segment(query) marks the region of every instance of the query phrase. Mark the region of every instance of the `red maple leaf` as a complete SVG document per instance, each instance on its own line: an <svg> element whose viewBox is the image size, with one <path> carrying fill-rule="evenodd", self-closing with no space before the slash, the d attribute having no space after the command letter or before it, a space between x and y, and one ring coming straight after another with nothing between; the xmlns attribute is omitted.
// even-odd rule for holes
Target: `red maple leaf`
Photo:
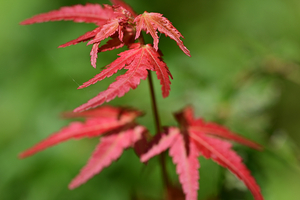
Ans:
<svg viewBox="0 0 300 200"><path fill-rule="evenodd" d="M71 189L75 188L84 183L98 173L104 168L110 165L114 161L120 157L124 149L135 146L135 144L142 140L146 131L145 127L138 125L134 122L135 118L142 114L140 111L128 109L111 107L112 106L107 106L103 107L100 107L96 109L78 113L68 113L64 115L67 117L82 117L86 118L85 122L71 122L68 126L53 134L44 140L20 154L20 158L24 158L30 156L45 149L70 139L80 139L86 137L94 137L101 136L100 141L88 162L86 165L74 179L70 184L69 187Z"/></svg>
<svg viewBox="0 0 300 200"><path fill-rule="evenodd" d="M175 40L184 53L190 56L189 50L185 47L180 39L181 33L174 27L170 21L158 13L150 13L146 12L138 16L132 8L121 0L112 0L113 6L106 5L102 6L95 4L77 5L69 7L63 7L57 10L35 16L22 22L23 25L49 21L70 20L77 22L95 23L98 27L73 40L59 46L60 47L65 47L79 43L88 41L88 45L93 45L90 53L92 66L96 68L96 62L98 53L123 47L124 45L129 47L129 50L122 52L116 60L110 64L106 66L106 69L89 81L78 88L85 87L112 75L122 68L129 69L124 75L117 77L116 81L109 86L107 90L102 92L97 96L75 110L80 111L98 106L105 102L109 102L117 96L120 97L131 89L135 89L139 84L141 79L145 80L148 74L148 70L155 71L162 87L162 95L165 99L169 94L171 81L172 76L168 68L161 58L162 54L158 50L158 41L157 30ZM141 33L142 29L151 34L154 40L154 48L150 45L145 45ZM100 43L105 39L110 37L107 43L99 47ZM139 39L139 43L134 43L136 39Z"/></svg>
<svg viewBox="0 0 300 200"><path fill-rule="evenodd" d="M91 57L91 64L95 68L98 53L126 46L130 49L121 53L118 58L92 79L84 83L79 89L86 87L113 75L119 70L126 69L126 73L117 77L115 81L107 89L73 111L81 113L66 113L65 117L84 117L86 122L72 122L66 127L29 149L20 154L21 158L27 157L45 149L72 138L77 139L85 137L92 137L101 136L99 143L87 164L68 186L72 189L82 184L120 157L124 149L133 147L143 162L167 149L175 164L179 179L187 200L197 200L197 195L199 174L198 170L200 166L198 160L200 155L213 160L223 167L227 168L245 183L252 193L256 200L263 200L260 189L239 156L231 148L231 144L223 139L232 140L257 149L262 148L257 144L233 133L226 128L213 123L205 123L201 118L195 119L191 108L186 108L184 111L174 114L181 128L171 127L167 128L165 133L158 133L150 143L147 142L147 132L146 128L135 123L135 118L141 115L139 111L107 106L85 111L110 101L117 97L121 97L131 89L135 89L141 81L146 79L149 71L155 71L157 76L160 81L163 97L167 97L169 94L172 75L164 62L158 48L159 38L156 31L158 31L173 39L184 53L190 57L190 52L184 45L180 38L184 38L180 32L174 27L170 21L159 13L151 13L145 12L138 16L132 8L121 0L112 0L113 6L106 5L102 6L95 4L77 5L69 7L62 7L61 9L38 15L24 21L20 24L29 24L49 21L70 20L77 22L95 23L98 27L77 38L59 46L64 47L88 41L88 45L92 44ZM154 45L145 44L141 33L142 29L152 36ZM99 47L102 41L108 38L112 38L107 43ZM134 42L138 39L138 43Z"/></svg>
<svg viewBox="0 0 300 200"><path fill-rule="evenodd" d="M94 107L98 106L104 103L110 101L116 97L121 97L127 92L131 89L135 89L139 84L141 79L145 80L148 74L148 70L156 71L157 76L160 81L162 88L163 97L167 97L169 95L170 87L171 81L170 83L169 77L173 78L172 77L167 66L162 60L159 53L150 45L141 45L138 43L136 43L130 47L132 48L119 54L120 57L106 67L101 73L97 75L92 79L88 81L78 88L83 88L102 80L107 77L111 76L119 70L124 68L129 70L125 74L117 77L115 82L112 83L108 88L108 89L100 93L95 97L90 100L85 104L82 105L74 110L76 112L82 111Z"/></svg>
<svg viewBox="0 0 300 200"><path fill-rule="evenodd" d="M36 23L40 23L50 21L70 20L76 22L94 23L99 26L106 24L107 20L116 16L116 14L113 9L112 6L106 5L102 6L98 4L89 4L89 3L85 5L76 5L68 7L63 7L58 10L51 11L47 13L39 14L33 17L23 21L19 24L26 25Z"/></svg>
<svg viewBox="0 0 300 200"><path fill-rule="evenodd" d="M112 36L117 31L119 35L119 38L123 44L129 45L128 40L122 42L123 35L125 34L129 35L134 38L133 34L128 34L128 32L132 32L132 28L127 24L131 20L133 24L133 19L131 13L125 9L119 6L114 6L106 5L102 6L97 4L88 4L84 5L77 5L69 7L63 7L58 10L51 11L47 13L39 14L20 23L23 25L45 22L50 21L71 20L75 22L95 23L98 27L92 31L86 33L78 38L59 46L60 47L64 47L91 40L93 41L87 44L94 44L91 53L91 63L93 67L96 67L96 60L98 51L98 47L101 41L108 37ZM119 44L113 48L120 48L121 46ZM124 7L126 4L128 9L130 8L127 4L123 3ZM120 6L120 1L115 2Z"/></svg>
<svg viewBox="0 0 300 200"><path fill-rule="evenodd" d="M154 47L157 51L158 50L158 46L159 38L156 30L158 30L162 33L163 33L167 36L176 41L177 44L186 55L190 56L190 53L188 49L184 46L182 40L181 42L180 37L184 38L183 37L180 32L176 29L168 19L162 16L162 14L158 13L149 13L145 11L144 13L140 15L135 18L134 22L136 22L136 27L137 31L136 36L136 40L140 35L140 33L142 29L144 30L151 35L154 41Z"/></svg>
<svg viewBox="0 0 300 200"><path fill-rule="evenodd" d="M169 149L169 153L176 165L176 169L181 184L187 200L197 200L197 195L199 174L198 170L199 166L198 156L201 155L214 161L220 165L228 169L240 179L242 180L252 193L256 200L263 200L263 198L260 189L255 180L251 175L249 171L243 163L241 158L231 149L232 145L228 142L214 136L216 136L236 141L254 148L260 149L259 145L236 135L223 127L212 123L204 123L202 119L194 119L192 109L189 107L180 112L175 114L175 116L180 125L180 128L174 127L169 127L166 132L156 136L161 138L157 141L153 142L151 146L147 152L141 156L141 161L144 162L166 150Z"/></svg>
<svg viewBox="0 0 300 200"><path fill-rule="evenodd" d="M71 20L75 22L95 23L98 27L73 40L59 46L60 47L65 47L90 40L87 45L93 44L91 52L91 63L93 67L96 67L97 54L105 49L106 50L110 50L121 47L125 45L129 46L133 43L135 39L139 38L142 29L150 33L154 40L154 48L158 51L158 37L156 31L157 30L175 40L184 53L190 56L189 50L185 47L179 37L183 37L178 30L174 27L170 21L158 13L150 13L146 12L141 15L137 15L130 6L120 0L112 0L114 6L105 5L102 7L97 4L76 5L69 7L63 7L58 10L51 11L47 13L39 14L20 23L25 25L50 21ZM106 47L98 49L100 42L108 37L112 37L114 40L107 43ZM126 35L127 39L123 40L123 35Z"/></svg>
<svg viewBox="0 0 300 200"><path fill-rule="evenodd" d="M131 13L132 16L136 17L137 15L133 9L127 4L123 1L121 0L109 0L115 5L120 6L124 8Z"/></svg>

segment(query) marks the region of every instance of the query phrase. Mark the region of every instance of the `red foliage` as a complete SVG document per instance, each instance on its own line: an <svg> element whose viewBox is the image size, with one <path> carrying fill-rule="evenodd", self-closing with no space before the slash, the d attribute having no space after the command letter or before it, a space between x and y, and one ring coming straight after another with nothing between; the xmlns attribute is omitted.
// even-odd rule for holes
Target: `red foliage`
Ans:
<svg viewBox="0 0 300 200"><path fill-rule="evenodd" d="M173 39L184 53L190 57L190 52L179 38L183 38L180 32L174 27L170 21L159 13L151 13L145 12L140 15L136 14L131 7L120 0L111 0L114 6L107 5L101 6L97 4L75 5L35 16L22 22L23 25L49 21L70 20L77 22L94 23L98 27L77 38L59 46L65 47L88 41L88 45L93 45L90 53L92 66L96 67L97 56L99 52L108 51L126 46L130 49L120 53L119 57L93 78L81 85L78 89L84 88L113 75L122 69L127 69L126 73L117 77L115 82L111 83L107 89L73 111L76 113L65 113L64 117L84 117L86 122L72 122L68 126L53 134L36 145L20 154L21 158L27 157L52 146L70 139L80 139L86 137L92 137L101 136L100 142L86 165L69 185L70 190L77 187L85 182L120 157L124 149L133 147L143 163L144 162L168 149L171 157L176 165L176 169L186 200L196 200L199 187L199 166L198 157L202 155L213 160L223 167L227 168L246 184L256 200L263 200L259 187L239 156L231 148L231 144L223 139L232 140L256 149L262 149L259 145L242 137L237 135L226 128L214 123L205 123L201 118L195 119L192 108L188 108L174 115L179 124L179 128L175 127L168 127L164 133L157 133L152 140L148 142L149 135L145 127L137 124L134 119L143 114L136 110L106 106L88 110L110 101L117 97L121 97L131 89L135 89L141 82L147 78L149 71L155 71L161 85L162 95L165 99L169 94L172 76L167 66L163 61L161 53L158 48L159 38L156 31L158 31ZM142 29L151 35L153 39L153 46L145 43L141 33ZM175 189L168 185L169 196L173 196ZM102 41L110 37L107 43L99 47Z"/></svg>
<svg viewBox="0 0 300 200"><path fill-rule="evenodd" d="M74 189L84 183L91 178L96 174L102 171L103 168L108 167L111 163L119 158L122 154L124 149L131 147L133 147L136 142L140 140L145 129L143 126L135 126L134 128L126 129L128 130L121 131L116 134L110 134L104 137L100 138L100 143L99 143L85 167L81 169L80 173L73 179L69 186L70 189Z"/></svg>
<svg viewBox="0 0 300 200"><path fill-rule="evenodd" d="M98 106L104 103L110 101L116 97L121 97L132 88L135 89L139 84L141 79L145 80L148 74L148 70L156 71L157 76L160 81L162 88L163 97L167 97L169 95L170 85L171 83L169 79L169 75L172 78L168 68L162 59L157 51L150 45L141 45L136 43L130 47L132 48L119 54L120 57L106 67L106 69L92 79L88 81L78 88L83 88L102 80L107 77L111 76L119 70L124 68L129 70L123 75L121 75L116 78L117 81L113 82L108 88L108 89L100 93L95 97L79 107L74 110L76 112L82 111L90 108Z"/></svg>
<svg viewBox="0 0 300 200"><path fill-rule="evenodd" d="M40 14L28 19L21 22L20 24L25 25L36 23L40 23L49 21L70 20L77 22L94 23L99 26L106 24L107 20L116 17L117 14L113 10L112 6L106 5L102 6L98 4L88 4L84 5L77 5L69 7L63 7L58 10L51 11L47 13Z"/></svg>
<svg viewBox="0 0 300 200"><path fill-rule="evenodd" d="M162 87L162 94L165 99L169 94L171 83L169 77L173 78L166 64L162 60L161 55L158 50L158 42L157 30L165 34L177 42L178 46L190 57L189 50L185 47L180 39L182 36L178 30L174 27L170 21L158 13L150 13L146 12L141 15L137 15L130 6L119 0L112 0L114 6L105 5L102 7L96 4L77 5L69 7L62 7L61 9L37 15L20 23L24 25L49 21L70 20L77 22L95 23L98 27L91 31L77 38L59 46L60 47L65 47L89 40L88 45L93 44L90 54L92 67L96 68L97 53L122 47L125 45L131 49L120 54L120 57L110 64L99 74L78 88L82 88L101 80L114 74L118 70L124 68L129 70L123 75L117 77L117 81L111 84L108 89L75 110L80 111L98 106L113 99L117 96L120 97L130 90L130 88L135 89L139 84L141 79L147 79L148 70L155 71ZM141 35L142 29L151 34L154 40L154 49L149 44L145 45ZM113 38L104 45L99 48L100 42L109 37ZM136 39L139 39L139 43L134 43Z"/></svg>
<svg viewBox="0 0 300 200"><path fill-rule="evenodd" d="M176 169L181 184L187 200L196 200L197 196L199 173L198 171L199 165L197 156L201 155L206 158L210 158L222 166L228 169L240 179L242 180L252 193L256 200L263 200L259 187L247 168L242 162L242 160L231 148L231 143L210 136L216 132L218 136L219 131L223 129L221 126L209 122L210 128L213 124L216 127L208 130L204 127L208 125L204 123L199 123L199 119L194 119L192 109L189 107L181 112L174 114L181 128L172 127L168 128L166 133L162 133L159 141L152 142L151 146L147 152L140 157L142 162L148 161L152 157L159 154L169 148L169 153L176 165ZM255 148L260 148L260 146L235 134L226 129L225 137L228 139L232 139Z"/></svg>
<svg viewBox="0 0 300 200"><path fill-rule="evenodd" d="M158 46L159 38L156 30L160 30L159 31L177 42L177 44L186 55L190 56L190 53L188 49L184 46L182 40L181 42L180 37L183 37L179 31L175 28L169 20L164 17L162 17L162 14L156 13L149 13L145 11L144 13L136 17L134 21L136 22L137 33L136 34L136 40L140 35L140 33L142 29L147 31L145 32L150 33L154 41L154 47L157 51L158 50Z"/></svg>
<svg viewBox="0 0 300 200"><path fill-rule="evenodd" d="M68 113L64 115L67 117L82 117L86 118L86 122L73 122L58 132L53 134L31 148L21 153L19 157L23 158L30 156L38 152L55 145L70 139L80 139L86 137L93 137L102 136L99 143L87 164L81 171L80 173L69 185L70 189L77 187L98 173L104 168L110 165L112 162L120 157L124 149L134 146L138 141L143 140L144 135L143 133L147 130L142 126L138 125L134 122L135 118L143 114L137 110L133 110L121 108L117 108L109 106L104 107L100 107L96 109L78 113Z"/></svg>
<svg viewBox="0 0 300 200"><path fill-rule="evenodd" d="M128 11L135 17L137 16L137 15L131 7L127 4L121 0L109 0L115 5L120 6L124 8Z"/></svg>

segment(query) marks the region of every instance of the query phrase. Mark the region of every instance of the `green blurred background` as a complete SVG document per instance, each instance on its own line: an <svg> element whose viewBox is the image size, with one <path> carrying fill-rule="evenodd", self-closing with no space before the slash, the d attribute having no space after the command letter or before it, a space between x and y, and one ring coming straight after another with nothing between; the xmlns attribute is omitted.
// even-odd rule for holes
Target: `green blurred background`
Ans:
<svg viewBox="0 0 300 200"><path fill-rule="evenodd" d="M182 53L174 41L161 35L159 46L164 54L164 58L174 77L172 83L170 96L164 100L161 96L159 82L155 81L156 91L163 125L176 125L171 113L180 109L189 104L194 106L197 116L226 125L234 131L263 145L265 150L260 152L238 145L234 146L258 182L266 200L300 200L300 122L300 4L300 0L250 0L246 1L234 0L187 0L183 1L161 0L144 1L126 0L139 13L145 11L163 13L185 37L184 43L191 52L191 59ZM78 24L71 22L51 22L26 26L20 26L19 22L34 15L67 6L87 3L79 0L26 0L1 1L0 36L0 161L0 200L55 200L59 199L86 200L94 199L127 200L134 198L145 199L160 199L163 192L157 158L152 159L146 167L141 164L132 150L125 151L121 158L85 184L71 192L66 186L84 165L98 141L98 138L67 142L44 151L21 161L16 157L20 152L68 124L68 120L59 119L60 112L74 109L106 88L114 80L115 76L82 90L77 90L78 85L93 77L101 68L114 60L117 53L124 49L99 54L96 71L90 64L89 54L91 47L84 43L60 49L56 47L95 28L94 24ZM243 184L227 171L211 161L201 158L199 200L247 200L253 199L250 193ZM141 85L135 90L129 92L122 98L111 101L111 105L129 105L145 110L147 114L139 121L154 131L147 81L142 81ZM168 157L169 173L174 183L178 182L174 166ZM110 3L106 0L91 1L91 3ZM146 41L152 42L151 37L146 37Z"/></svg>

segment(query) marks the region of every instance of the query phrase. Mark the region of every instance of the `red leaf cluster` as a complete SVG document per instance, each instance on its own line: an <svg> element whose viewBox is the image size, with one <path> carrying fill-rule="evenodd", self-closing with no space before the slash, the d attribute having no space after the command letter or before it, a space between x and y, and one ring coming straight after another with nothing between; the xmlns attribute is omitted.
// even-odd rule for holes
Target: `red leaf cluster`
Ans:
<svg viewBox="0 0 300 200"><path fill-rule="evenodd" d="M65 117L84 117L86 122L71 122L68 126L53 134L44 140L20 154L20 158L25 158L45 149L65 141L72 139L80 139L86 137L94 137L101 136L100 141L88 162L86 165L74 179L70 184L69 187L71 189L75 188L84 183L96 174L102 171L102 169L108 166L120 157L124 149L132 147L143 138L146 130L146 128L135 123L135 118L143 114L140 111L122 108L117 108L109 106L101 107L96 109L78 113L66 113Z"/></svg>
<svg viewBox="0 0 300 200"><path fill-rule="evenodd" d="M75 112L82 111L92 107L95 107L111 100L115 98L116 96L121 97L131 89L129 88L135 89L139 84L141 79L145 80L148 74L148 70L156 71L157 76L161 83L162 87L163 97L168 97L170 89L170 84L169 75L172 79L172 77L166 64L162 61L160 56L158 52L150 45L143 45L136 43L130 47L130 50L125 51L119 54L120 57L106 67L101 73L97 75L92 79L85 83L78 88L83 88L102 80L106 77L111 76L119 70L124 68L129 70L125 74L117 77L115 82L112 83L108 88L108 89L100 93L95 97L79 107L75 109Z"/></svg>
<svg viewBox="0 0 300 200"><path fill-rule="evenodd" d="M186 200L196 200L199 187L199 165L198 157L203 156L211 159L220 165L228 169L246 184L256 200L263 200L259 187L240 157L232 150L231 145L226 139L235 141L256 149L262 149L259 145L242 137L215 123L206 123L200 118L194 118L193 110L189 107L174 115L180 127L167 127L163 133L158 133L148 142L150 135L144 126L138 125L134 120L143 113L136 110L106 106L88 110L110 101L117 97L121 97L131 89L135 89L141 82L147 78L149 71L155 71L161 85L162 95L165 99L169 94L172 76L158 48L159 39L157 31L164 34L174 40L180 48L186 55L190 56L190 52L184 45L180 38L184 38L181 34L172 24L169 20L158 13L151 13L145 12L140 15L136 14L131 7L120 0L111 0L114 6L107 5L101 6L97 4L75 5L35 16L22 22L23 25L49 21L70 20L77 22L94 23L97 27L81 36L58 47L64 47L88 41L87 45L92 45L91 56L91 65L96 68L97 53L127 46L129 49L119 54L119 57L93 78L81 85L78 89L84 88L113 75L122 69L126 69L125 74L118 76L115 82L111 83L108 88L84 104L75 109L75 113L66 113L64 117L85 117L85 122L72 122L68 126L53 134L36 145L20 154L21 158L27 157L45 149L70 139L80 139L86 137L94 137L101 136L100 141L88 162L85 166L69 185L70 190L84 183L120 157L125 148L133 147L143 163L144 162L168 149L175 165ZM153 39L153 44L145 44L141 33L142 29L151 35ZM101 42L107 38L111 38L104 45L100 46Z"/></svg>
<svg viewBox="0 0 300 200"><path fill-rule="evenodd" d="M145 11L142 15L137 16L134 21L136 22L137 33L136 34L136 39L139 37L142 29L144 30L151 35L154 40L154 47L157 51L158 50L158 46L159 38L156 30L160 30L159 31L177 42L177 44L186 55L190 56L190 53L188 49L184 46L182 40L181 42L180 37L184 38L183 37L179 31L175 28L169 20L162 16L162 14L156 13L149 13Z"/></svg>
<svg viewBox="0 0 300 200"><path fill-rule="evenodd" d="M96 137L101 136L100 141L87 164L73 180L68 187L71 189L75 188L84 183L120 157L124 149L131 147L134 148L141 161L144 162L168 149L175 165L176 169L186 200L196 200L199 187L199 170L200 165L198 159L201 155L214 161L220 165L228 169L240 179L242 180L252 193L256 200L263 200L259 187L240 157L231 149L231 144L223 139L233 140L253 148L260 149L259 145L249 140L243 138L231 132L227 129L219 125L212 123L206 123L200 118L194 120L192 108L188 107L181 112L174 114L180 127L167 127L165 132L156 134L150 142L147 141L149 134L146 128L136 123L135 119L143 114L140 111L123 108L117 108L109 106L105 106L78 113L67 113L63 115L66 117L84 117L86 122L72 122L68 126L53 134L44 140L20 154L20 158L25 158L45 149L70 139L80 139L86 137Z"/></svg>
<svg viewBox="0 0 300 200"><path fill-rule="evenodd" d="M245 139L231 132L227 129L219 125L212 123L204 123L202 119L194 119L192 110L189 106L181 112L174 114L180 126L179 128L175 127L168 127L165 132L156 137L160 139L154 139L148 151L141 156L141 161L145 162L154 156L159 154L168 149L173 161L176 166L176 170L183 190L186 196L186 200L197 200L197 191L199 188L198 182L199 176L198 168L200 167L198 159L199 155L203 156L211 159L220 165L228 169L240 179L242 180L252 193L256 200L263 200L259 187L247 168L242 162L242 160L231 148L232 145L223 139L233 140L256 149L262 148L259 145L251 141Z"/></svg>
<svg viewBox="0 0 300 200"><path fill-rule="evenodd" d="M103 71L94 78L79 87L82 88L101 80L112 75L122 68L129 70L124 75L117 77L117 80L109 86L107 90L102 92L97 96L75 110L76 111L81 111L98 106L115 98L122 96L131 89L135 89L139 84L141 79L145 80L147 78L148 70L155 71L162 86L162 94L165 99L169 94L171 81L168 78L172 76L168 68L162 59L161 55L158 50L158 45L159 39L157 35L157 30L174 40L186 55L190 56L189 50L183 44L179 37L183 37L180 33L172 24L169 20L158 13L150 13L146 12L140 15L136 14L131 7L120 0L112 0L113 6L107 5L101 6L97 4L76 5L69 7L62 7L61 9L42 14L37 15L22 22L23 25L50 21L67 20L71 20L75 22L95 23L98 27L71 41L59 46L64 47L82 42L88 41L87 45L92 45L92 49L90 53L92 66L96 68L97 53L120 48L124 46L128 46L130 50L121 53L117 59L106 67ZM154 48L148 44L144 44L143 38L140 31L145 29L146 33L150 33L154 40ZM105 39L110 37L107 43L99 47L100 43ZM139 39L139 43L134 43L136 39Z"/></svg>

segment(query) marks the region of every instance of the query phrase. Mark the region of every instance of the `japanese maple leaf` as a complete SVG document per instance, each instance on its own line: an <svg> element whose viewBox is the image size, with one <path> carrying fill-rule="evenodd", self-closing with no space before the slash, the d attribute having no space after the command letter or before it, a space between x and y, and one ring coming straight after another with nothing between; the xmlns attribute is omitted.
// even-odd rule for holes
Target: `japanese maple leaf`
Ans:
<svg viewBox="0 0 300 200"><path fill-rule="evenodd" d="M163 97L167 97L169 95L170 87L171 83L169 77L173 78L172 77L167 66L163 61L159 53L150 45L142 45L136 42L130 49L119 54L120 57L106 67L101 73L97 75L92 79L88 81L78 88L83 88L102 80L107 77L111 76L121 69L129 69L126 73L117 77L115 82L112 83L108 88L108 89L100 93L95 97L90 100L85 104L82 105L74 110L76 112L82 111L94 107L98 106L104 103L110 101L116 97L121 97L127 92L131 89L135 89L140 83L141 79L145 80L148 74L148 70L156 71L157 76L160 81L162 88Z"/></svg>
<svg viewBox="0 0 300 200"><path fill-rule="evenodd" d="M95 23L98 27L93 30L86 33L78 38L59 46L60 47L65 47L90 40L94 41L87 44L93 44L93 46L90 54L91 56L91 63L93 67L96 67L96 60L98 51L97 51L101 41L117 33L118 33L118 37L122 45L118 44L112 46L112 42L108 44L110 48L105 48L108 50L119 48L125 45L129 45L128 41L132 42L132 39L123 41L123 35L125 34L134 38L133 34L127 33L133 31L131 26L128 25L128 21L132 21L133 24L133 18L130 12L123 8L119 6L115 6L106 5L102 6L97 4L88 4L84 5L78 5L67 7L63 7L58 10L51 11L47 13L39 14L20 23L23 25L51 21L70 20L76 22ZM116 1L117 4L126 6L129 9L128 5L124 3L119 3L122 1Z"/></svg>
<svg viewBox="0 0 300 200"><path fill-rule="evenodd" d="M60 47L65 47L90 40L87 44L93 44L91 52L91 63L93 67L96 67L97 54L103 51L116 49L126 45L128 46L135 42L133 41L140 37L142 29L151 34L154 40L154 48L158 51L158 37L156 31L157 30L175 40L184 53L190 56L189 50L185 47L179 37L183 37L179 31L175 28L169 20L158 13L151 13L145 12L141 15L137 15L130 6L121 0L111 0L114 6L104 4L103 6L96 4L77 5L68 7L63 7L58 10L51 11L47 13L40 14L21 22L22 25L51 21L70 20L76 22L95 23L98 27L73 40L59 46ZM113 38L103 47L98 48L102 40L103 40L109 37ZM125 40L123 40L123 35L127 36Z"/></svg>
<svg viewBox="0 0 300 200"><path fill-rule="evenodd" d="M219 125L211 123L204 123L202 119L194 119L192 109L189 107L181 112L175 114L175 116L180 125L180 128L172 127L167 128L166 132L157 136L148 151L140 157L142 162L148 161L152 157L168 149L171 156L176 167L176 171L179 176L179 180L181 184L187 200L196 200L199 187L198 181L199 177L199 164L198 157L203 156L211 159L220 165L228 169L240 179L242 180L252 193L255 199L256 200L263 200L263 197L255 180L251 175L249 171L243 163L241 158L231 149L232 145L226 141L216 137L231 139L251 147L259 149L259 145L234 134L227 129Z"/></svg>
<svg viewBox="0 0 300 200"><path fill-rule="evenodd" d="M104 25L108 19L113 18L117 15L116 14L111 6L107 5L102 6L98 4L89 4L89 3L85 5L76 5L68 7L63 7L58 10L51 11L47 13L39 14L33 17L28 19L21 22L22 25L26 25L36 23L40 23L50 21L71 20L71 21L78 22L93 23L99 26Z"/></svg>
<svg viewBox="0 0 300 200"><path fill-rule="evenodd" d="M109 0L115 5L120 6L124 8L132 14L132 16L136 17L137 15L133 9L127 4L123 1L121 0Z"/></svg>
<svg viewBox="0 0 300 200"><path fill-rule="evenodd" d="M129 70L123 75L117 77L115 82L110 85L107 90L100 93L95 97L75 110L76 111L81 111L89 109L110 101L116 97L121 97L131 89L135 89L139 84L141 79L146 80L149 70L155 71L162 87L162 95L164 98L169 95L170 87L172 75L161 57L162 55L158 48L158 41L157 30L175 40L181 49L190 57L189 50L185 47L180 39L181 34L172 24L169 20L158 13L151 13L145 12L141 15L137 15L132 8L121 0L112 0L113 6L106 5L102 6L95 4L77 5L69 7L63 7L57 10L35 16L20 23L23 24L31 24L49 21L70 20L77 22L95 23L98 27L73 40L59 46L64 47L82 42L88 41L87 45L93 45L90 53L92 66L96 68L96 62L98 53L119 48L125 45L129 47L129 50L122 52L116 60L110 64L106 66L106 69L89 81L78 88L85 87L112 75L122 68ZM147 34L150 33L154 40L154 48L148 44L144 44L143 36L141 34L141 30L145 30ZM100 43L107 38L112 38L105 44L100 47ZM139 43L135 43L135 39L139 39Z"/></svg>
<svg viewBox="0 0 300 200"><path fill-rule="evenodd" d="M158 13L149 13L145 11L144 13L136 17L134 21L136 24L136 30L137 28L136 36L136 40L140 35L140 33L142 29L144 30L151 35L154 41L154 47L157 51L158 50L158 46L159 38L157 34L157 30L174 40L175 40L177 44L186 55L191 56L189 50L184 46L182 40L181 42L180 37L184 38L183 37L180 32L176 29L168 19L162 16L162 14Z"/></svg>
<svg viewBox="0 0 300 200"><path fill-rule="evenodd" d="M84 168L80 172L72 181L69 186L70 189L75 188L84 183L98 173L102 171L102 169L108 166L120 157L124 149L132 147L141 140L142 140L147 129L142 126L138 125L134 122L135 118L142 114L140 111L128 109L111 107L112 106L106 106L104 107L100 107L96 109L78 113L68 113L64 115L67 117L82 117L86 118L85 122L71 122L68 126L53 134L44 140L20 154L20 158L24 158L30 156L45 149L70 139L80 139L86 137L94 137L101 136L100 141L88 162Z"/></svg>

